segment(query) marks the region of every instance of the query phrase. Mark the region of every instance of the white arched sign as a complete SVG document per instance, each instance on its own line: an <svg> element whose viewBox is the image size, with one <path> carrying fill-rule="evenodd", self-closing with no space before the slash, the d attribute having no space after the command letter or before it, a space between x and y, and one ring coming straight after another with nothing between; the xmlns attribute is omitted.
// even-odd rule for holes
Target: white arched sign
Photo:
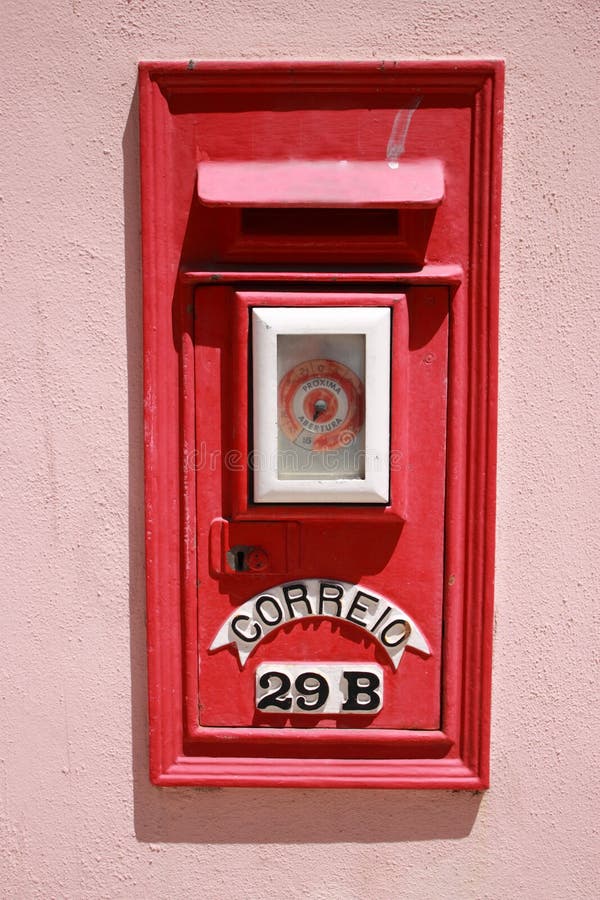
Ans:
<svg viewBox="0 0 600 900"><path fill-rule="evenodd" d="M242 667L253 651L270 632L290 622L306 618L324 618L346 621L367 631L384 649L395 669L397 669L405 650L409 647L430 656L429 645L414 620L392 601L369 589L341 581L325 579L304 579L275 586L254 596L235 610L222 625L209 648L214 651L230 644L235 644Z"/></svg>

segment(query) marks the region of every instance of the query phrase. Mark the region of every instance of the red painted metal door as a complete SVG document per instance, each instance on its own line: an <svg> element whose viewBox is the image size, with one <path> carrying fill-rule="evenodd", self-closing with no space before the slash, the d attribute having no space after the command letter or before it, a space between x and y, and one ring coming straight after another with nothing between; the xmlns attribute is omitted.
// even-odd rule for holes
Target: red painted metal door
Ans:
<svg viewBox="0 0 600 900"><path fill-rule="evenodd" d="M237 292L229 287L199 287L195 301L196 455L198 544L198 619L200 726L260 726L351 729L355 728L438 729L440 725L440 687L443 584L447 364L449 292L445 287L395 287L370 293L363 288L342 293L317 287L300 294L288 284L287 290ZM252 381L247 362L252 349L248 324L250 309L299 303L352 308L366 303L381 304L402 297L392 310L393 377L390 410L395 449L390 459L392 493L403 495L401 512L391 515L389 504L364 507L292 504L261 505L244 502L251 494L252 472L246 461L252 446ZM385 698L380 710L367 722L348 712L306 715L259 711L255 702L255 677L258 666L276 661L314 665L325 662L354 663L378 662L383 673ZM385 609L383 601L361 600L349 616L331 603L323 608L331 615L313 615L319 609L305 600L297 600L291 614L280 592L268 592L280 584L300 584L309 579L331 584L355 584L369 596L386 597L407 613L426 639L427 652L409 646L396 671L384 645L370 629ZM248 637L249 656L242 665L235 641L211 648L220 629L232 613L252 597L271 596L263 621L243 615L237 624L238 634ZM253 550L263 552L263 566L257 570L243 556ZM262 627L276 621L283 603L283 614L277 628ZM400 629L383 636L393 643ZM235 519L242 506L245 518Z"/></svg>

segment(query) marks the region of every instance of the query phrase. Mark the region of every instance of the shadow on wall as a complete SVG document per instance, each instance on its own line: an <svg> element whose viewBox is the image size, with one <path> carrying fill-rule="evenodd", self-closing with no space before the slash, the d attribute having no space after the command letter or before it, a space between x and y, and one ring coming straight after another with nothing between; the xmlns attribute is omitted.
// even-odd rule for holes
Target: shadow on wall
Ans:
<svg viewBox="0 0 600 900"><path fill-rule="evenodd" d="M148 773L148 739L144 564L142 338L142 302L140 240L138 95L136 89L123 136L126 321L128 359L130 656L131 662L133 801L136 838L145 842L257 843L348 842L372 843L462 838L470 835L482 799L480 794L457 791L329 790L282 789L160 788L151 785Z"/></svg>

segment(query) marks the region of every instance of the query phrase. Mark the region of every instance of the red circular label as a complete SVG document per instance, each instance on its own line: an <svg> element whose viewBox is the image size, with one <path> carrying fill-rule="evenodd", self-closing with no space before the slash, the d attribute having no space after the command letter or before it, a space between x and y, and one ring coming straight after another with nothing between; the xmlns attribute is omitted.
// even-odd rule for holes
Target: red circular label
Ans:
<svg viewBox="0 0 600 900"><path fill-rule="evenodd" d="M327 359L315 359L299 363L280 380L278 394L278 414L279 426L289 440L306 449L316 451L331 451L347 446L353 442L362 428L364 419L364 388L360 379L350 368L339 362Z"/></svg>

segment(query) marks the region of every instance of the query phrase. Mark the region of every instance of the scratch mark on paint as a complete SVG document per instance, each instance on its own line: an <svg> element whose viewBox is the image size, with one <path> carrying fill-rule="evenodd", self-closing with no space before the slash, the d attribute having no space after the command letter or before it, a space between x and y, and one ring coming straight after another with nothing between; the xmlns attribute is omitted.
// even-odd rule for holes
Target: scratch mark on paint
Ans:
<svg viewBox="0 0 600 900"><path fill-rule="evenodd" d="M422 95L417 95L408 108L399 110L396 114L392 127L389 138L386 151L386 158L388 163L391 168L397 168L399 157L404 153L406 140L412 118L422 99Z"/></svg>

